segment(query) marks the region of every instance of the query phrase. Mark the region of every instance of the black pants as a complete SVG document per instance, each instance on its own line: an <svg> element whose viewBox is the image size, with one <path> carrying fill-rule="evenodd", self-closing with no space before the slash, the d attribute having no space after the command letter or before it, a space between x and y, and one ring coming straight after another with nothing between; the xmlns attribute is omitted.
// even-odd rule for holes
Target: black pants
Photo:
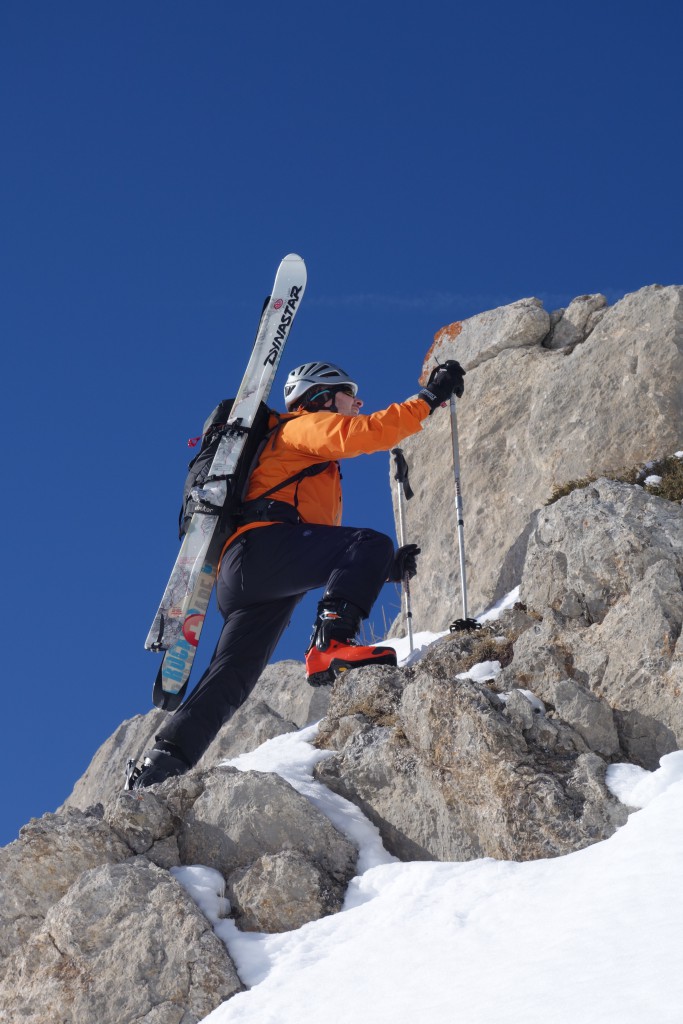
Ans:
<svg viewBox="0 0 683 1024"><path fill-rule="evenodd" d="M307 591L323 587L330 597L349 601L360 608L366 618L386 581L395 548L390 538L373 530L315 525L275 524L249 531L232 543L223 558L217 584L218 605L225 623L210 664L189 697L155 738L175 745L189 764L194 766L224 724L248 696L269 661L295 607Z"/></svg>

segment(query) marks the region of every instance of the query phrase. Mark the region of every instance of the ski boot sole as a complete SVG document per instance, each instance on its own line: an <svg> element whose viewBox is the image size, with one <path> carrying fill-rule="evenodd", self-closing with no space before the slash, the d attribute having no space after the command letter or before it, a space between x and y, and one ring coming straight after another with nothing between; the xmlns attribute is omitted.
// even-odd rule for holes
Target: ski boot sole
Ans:
<svg viewBox="0 0 683 1024"><path fill-rule="evenodd" d="M330 669L324 671L313 673L307 676L308 684L314 687L333 685L335 678L335 673Z"/></svg>

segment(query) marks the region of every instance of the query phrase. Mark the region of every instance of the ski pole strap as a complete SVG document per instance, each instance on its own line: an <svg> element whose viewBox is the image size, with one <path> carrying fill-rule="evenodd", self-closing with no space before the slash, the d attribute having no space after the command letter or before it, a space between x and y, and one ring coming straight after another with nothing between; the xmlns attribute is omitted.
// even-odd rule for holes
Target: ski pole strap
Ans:
<svg viewBox="0 0 683 1024"><path fill-rule="evenodd" d="M394 479L397 480L403 489L404 494L407 500L413 497L414 493L410 486L408 474L408 465L401 448L391 449L395 459L396 473Z"/></svg>

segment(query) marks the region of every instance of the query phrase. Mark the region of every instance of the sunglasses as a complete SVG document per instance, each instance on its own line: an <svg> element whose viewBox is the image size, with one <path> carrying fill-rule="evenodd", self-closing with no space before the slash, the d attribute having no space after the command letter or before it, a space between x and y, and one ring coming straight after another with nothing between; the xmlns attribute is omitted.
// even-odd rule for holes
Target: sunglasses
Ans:
<svg viewBox="0 0 683 1024"><path fill-rule="evenodd" d="M333 390L334 393L343 393L348 396L354 398L355 394L353 388L347 385L336 386Z"/></svg>

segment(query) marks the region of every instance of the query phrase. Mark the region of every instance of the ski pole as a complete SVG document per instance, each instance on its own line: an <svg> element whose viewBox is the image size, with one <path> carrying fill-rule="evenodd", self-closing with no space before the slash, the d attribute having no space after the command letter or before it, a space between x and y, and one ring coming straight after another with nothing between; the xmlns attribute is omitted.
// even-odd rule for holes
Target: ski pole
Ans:
<svg viewBox="0 0 683 1024"><path fill-rule="evenodd" d="M460 570L462 606L462 618L454 621L450 626L450 632L478 629L482 626L474 619L468 617L465 559L463 506L460 476L460 464L455 395L450 395L450 411L453 457L453 462L455 493L455 502Z"/></svg>
<svg viewBox="0 0 683 1024"><path fill-rule="evenodd" d="M408 467L405 457L401 448L396 448L391 451L395 458L397 489L399 521L398 523L399 543L400 548L405 545L405 514L404 501L413 497L413 493L408 480ZM406 625L409 642L409 652L413 654L414 646L412 624L412 615L409 576L406 571L403 577L402 584L405 606Z"/></svg>

